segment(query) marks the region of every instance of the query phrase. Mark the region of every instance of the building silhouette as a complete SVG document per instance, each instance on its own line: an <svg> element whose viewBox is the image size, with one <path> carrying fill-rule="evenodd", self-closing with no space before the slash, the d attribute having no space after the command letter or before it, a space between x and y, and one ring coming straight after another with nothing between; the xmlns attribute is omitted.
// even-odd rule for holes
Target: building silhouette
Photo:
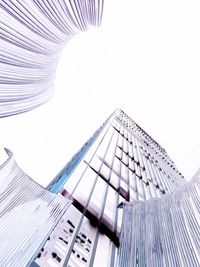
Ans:
<svg viewBox="0 0 200 267"><path fill-rule="evenodd" d="M200 225L199 221L200 209L199 197L200 193L200 187L199 172L188 184L164 149L125 113L118 108L81 148L45 189L36 183L19 168L14 160L11 152L7 150L8 159L0 166L0 220L1 224L0 233L0 266L29 266L34 267L41 266L54 267L65 266L69 267L78 266L147 266L151 267L178 266L199 266L200 261L199 248Z"/></svg>

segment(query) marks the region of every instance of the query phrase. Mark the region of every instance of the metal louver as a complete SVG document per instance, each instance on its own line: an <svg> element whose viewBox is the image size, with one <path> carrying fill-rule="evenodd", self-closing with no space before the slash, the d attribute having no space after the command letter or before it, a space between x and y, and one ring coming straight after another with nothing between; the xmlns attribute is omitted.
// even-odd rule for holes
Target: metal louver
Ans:
<svg viewBox="0 0 200 267"><path fill-rule="evenodd" d="M60 196L51 193L36 183L21 170L16 163L11 152L8 149L9 158L0 168L0 250L0 266L17 266L21 267L26 266L37 256L38 248L39 250L55 226L70 204L72 202Z"/></svg>
<svg viewBox="0 0 200 267"><path fill-rule="evenodd" d="M86 31L90 25L97 26L100 24L103 10L103 0L59 0L55 1L51 0L44 1L36 0L30 0L26 1L22 0L2 0L0 3L0 94L0 117L5 117L30 110L40 105L45 102L50 98L53 89L57 64L62 51L66 44L73 36L81 31Z"/></svg>
<svg viewBox="0 0 200 267"><path fill-rule="evenodd" d="M158 199L153 199L143 202L139 201L134 203L130 203L126 202L124 205L124 211L122 229L120 241L119 258L118 266L145 266L149 267L160 266L158 267L167 266L171 267L176 266L199 266L200 260L200 243L199 239L200 233L200 203L199 199L200 195L200 170L195 177L189 183L185 183L182 187L173 193L169 194Z"/></svg>

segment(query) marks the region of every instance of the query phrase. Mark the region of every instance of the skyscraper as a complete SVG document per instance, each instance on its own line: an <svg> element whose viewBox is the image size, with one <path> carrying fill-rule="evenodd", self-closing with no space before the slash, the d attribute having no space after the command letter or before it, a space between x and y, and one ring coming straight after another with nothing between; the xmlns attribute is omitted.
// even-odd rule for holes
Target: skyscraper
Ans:
<svg viewBox="0 0 200 267"><path fill-rule="evenodd" d="M114 266L121 267L132 266L163 267L186 266L195 267L200 265L200 244L199 240L200 232L200 204L199 200L200 192L200 171L188 184L169 157L164 149L121 110L116 110L84 145L49 185L47 189L43 188L24 173L17 165L11 152L6 149L4 157L0 157L0 266L30 267L45 266L49 267L70 266Z"/></svg>
<svg viewBox="0 0 200 267"><path fill-rule="evenodd" d="M123 209L119 209L128 203L135 203L153 198L159 198L165 195L173 192L185 184L185 180L163 148L129 117L123 111L118 109L105 122L84 145L80 150L47 187L51 192L59 194L72 201L72 204L63 217L54 229L35 262L35 265L44 266L116 266L118 263L119 247L120 249L119 240L121 230ZM124 253L121 249L119 253Z"/></svg>

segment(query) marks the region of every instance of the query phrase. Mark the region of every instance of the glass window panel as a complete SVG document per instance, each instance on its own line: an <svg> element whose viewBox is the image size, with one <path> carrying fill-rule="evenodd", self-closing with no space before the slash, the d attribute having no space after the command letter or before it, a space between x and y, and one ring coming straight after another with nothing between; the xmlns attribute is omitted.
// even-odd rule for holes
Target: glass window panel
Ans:
<svg viewBox="0 0 200 267"><path fill-rule="evenodd" d="M90 163L90 166L94 168L97 172L99 171L102 164L102 161L99 157L95 156Z"/></svg>
<svg viewBox="0 0 200 267"><path fill-rule="evenodd" d="M123 145L123 149L126 154L128 151L128 141L126 139L126 137L125 137Z"/></svg>
<svg viewBox="0 0 200 267"><path fill-rule="evenodd" d="M116 122L115 125L113 122L113 126L118 130L120 129L121 125L120 124Z"/></svg>
<svg viewBox="0 0 200 267"><path fill-rule="evenodd" d="M132 136L128 131L128 144L129 142L128 146L131 142Z"/></svg>
<svg viewBox="0 0 200 267"><path fill-rule="evenodd" d="M112 165L113 159L115 154L115 150L117 142L117 133L118 132L114 131L114 136L113 134L112 140L111 142L108 150L105 157L105 161L110 165Z"/></svg>
<svg viewBox="0 0 200 267"><path fill-rule="evenodd" d="M129 142L128 145L129 157L132 158L133 156L132 146Z"/></svg>
<svg viewBox="0 0 200 267"><path fill-rule="evenodd" d="M131 187L129 192L130 194L130 202L132 202L136 200L137 200L137 194Z"/></svg>
<svg viewBox="0 0 200 267"><path fill-rule="evenodd" d="M119 181L119 176L118 176L113 172L112 171L111 176L110 183L117 189L118 189Z"/></svg>
<svg viewBox="0 0 200 267"><path fill-rule="evenodd" d="M141 180L139 180L137 184L138 192L138 200L144 200L143 189L143 185Z"/></svg>
<svg viewBox="0 0 200 267"><path fill-rule="evenodd" d="M121 159L122 157L122 150L118 147L117 146L116 152L116 156Z"/></svg>
<svg viewBox="0 0 200 267"><path fill-rule="evenodd" d="M66 184L65 182L64 188L70 193L73 192L73 191L80 179L82 174L83 174L87 167L87 165L82 161L75 170L69 178L69 179Z"/></svg>
<svg viewBox="0 0 200 267"><path fill-rule="evenodd" d="M100 210L101 210L103 201L105 197L105 192L107 184L99 177L98 176L97 184L96 182L95 188L92 194L92 196L89 203L88 209L91 213L97 217L99 216Z"/></svg>
<svg viewBox="0 0 200 267"><path fill-rule="evenodd" d="M122 137L120 133L119 135L118 142L118 146L122 148Z"/></svg>
<svg viewBox="0 0 200 267"><path fill-rule="evenodd" d="M121 170L121 178L122 176L124 181L125 180L128 184L128 167L127 167L123 164L122 163Z"/></svg>
<svg viewBox="0 0 200 267"><path fill-rule="evenodd" d="M113 218L114 220L114 215L116 207L115 198L115 192L113 188L109 187L108 194L107 193L106 203L104 211L104 216L110 220L112 224L114 223Z"/></svg>
<svg viewBox="0 0 200 267"><path fill-rule="evenodd" d="M105 154L105 152L107 148L109 145L110 140L112 135L112 129L113 129L111 126L107 133L99 147L97 151L98 156L102 157L103 158Z"/></svg>
<svg viewBox="0 0 200 267"><path fill-rule="evenodd" d="M114 162L113 169L116 174L120 175L120 171L121 161L117 158L115 156Z"/></svg>
<svg viewBox="0 0 200 267"><path fill-rule="evenodd" d="M108 180L110 176L111 171L110 167L109 169L104 163L101 168L101 171L100 172L105 178L106 179Z"/></svg>
<svg viewBox="0 0 200 267"><path fill-rule="evenodd" d="M100 234L99 237L96 251L95 252L95 257L94 261L93 266L98 267L106 266L110 266L109 262L110 256L109 258L110 248L110 241L108 237L102 234Z"/></svg>
<svg viewBox="0 0 200 267"><path fill-rule="evenodd" d="M129 179L130 185L130 189L131 187L133 191L136 192L137 192L137 188L136 181L137 178L136 178L135 174L131 173L129 177L131 178Z"/></svg>
<svg viewBox="0 0 200 267"><path fill-rule="evenodd" d="M133 173L134 169L133 160L130 159L132 158L128 158L129 163L128 161L129 167L129 168Z"/></svg>
<svg viewBox="0 0 200 267"><path fill-rule="evenodd" d="M151 191L152 197L157 197L156 193L156 189L152 183L153 182L149 182L149 187Z"/></svg>
<svg viewBox="0 0 200 267"><path fill-rule="evenodd" d="M122 159L123 163L127 165L128 163L128 157L124 152L122 155Z"/></svg>
<svg viewBox="0 0 200 267"><path fill-rule="evenodd" d="M133 156L135 161L138 162L138 157L137 152L135 146L136 145L132 146L133 148Z"/></svg>
<svg viewBox="0 0 200 267"><path fill-rule="evenodd" d="M141 177L141 171L140 167L136 164L135 163L135 167L136 175L140 177Z"/></svg>
<svg viewBox="0 0 200 267"><path fill-rule="evenodd" d="M83 205L85 205L88 199L90 193L92 189L94 183L97 176L97 174L92 170L88 167L78 186L73 194L73 197Z"/></svg>
<svg viewBox="0 0 200 267"><path fill-rule="evenodd" d="M105 127L97 138L96 140L92 145L86 154L85 157L85 158L88 162L93 156L101 141L108 127Z"/></svg>
<svg viewBox="0 0 200 267"><path fill-rule="evenodd" d="M126 192L128 190L128 186L126 182L122 180L120 182L120 187L122 187Z"/></svg>

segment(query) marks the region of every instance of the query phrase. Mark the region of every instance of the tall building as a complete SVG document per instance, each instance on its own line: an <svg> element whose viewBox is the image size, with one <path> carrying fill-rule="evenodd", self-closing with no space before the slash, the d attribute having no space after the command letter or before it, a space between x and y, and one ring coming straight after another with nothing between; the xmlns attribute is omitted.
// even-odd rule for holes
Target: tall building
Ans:
<svg viewBox="0 0 200 267"><path fill-rule="evenodd" d="M53 267L110 266L125 267L129 266L164 267L184 266L195 267L200 266L200 200L200 172L187 184L181 174L170 159L165 150L121 110L116 110L94 134L55 178L46 189L35 182L20 169L16 163L11 152L6 149L4 157L0 157L0 266L21 267L32 266Z"/></svg>
<svg viewBox="0 0 200 267"><path fill-rule="evenodd" d="M124 252L121 248L120 243L124 244L124 239L119 242L122 225L122 218L123 210L119 207L124 207L129 203L135 203L147 201L152 198L159 198L167 194L171 194L185 184L185 180L173 162L169 157L164 149L127 115L123 111L118 109L105 122L84 145L80 150L47 187L51 192L59 194L72 201L72 204L55 228L41 251L35 261L34 266L116 266L121 262L125 262L122 256ZM129 227L130 233L125 232L128 235L135 230Z"/></svg>

